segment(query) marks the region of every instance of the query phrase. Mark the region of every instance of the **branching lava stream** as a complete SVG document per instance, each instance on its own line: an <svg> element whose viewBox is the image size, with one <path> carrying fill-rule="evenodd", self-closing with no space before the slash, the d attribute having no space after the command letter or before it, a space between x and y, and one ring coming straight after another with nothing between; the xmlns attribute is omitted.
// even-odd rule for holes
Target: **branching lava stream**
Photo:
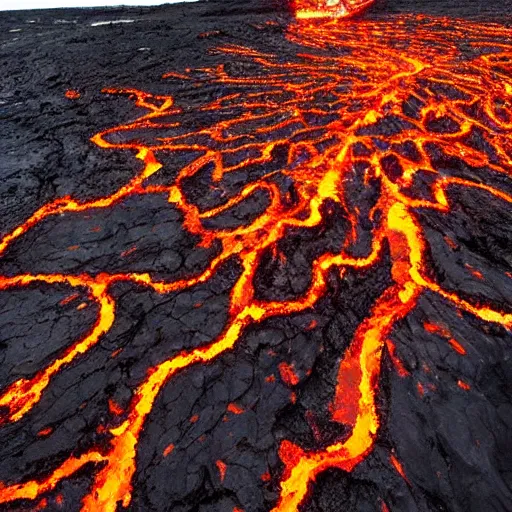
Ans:
<svg viewBox="0 0 512 512"><path fill-rule="evenodd" d="M381 21L297 21L288 28L287 39L298 48L295 57L286 58L231 44L215 49L226 60L250 63L255 75L233 71L224 65L163 77L199 86L218 84L230 92L195 108L196 116L210 115L208 122L198 129L189 129L182 119L188 113L179 107L179 98L132 89L106 88L105 94L129 96L145 113L132 122L111 128L92 136L92 143L106 151L121 150L133 152L142 163L142 171L112 195L85 203L67 196L46 204L1 239L0 254L6 253L14 242L51 216L109 208L131 195L163 195L181 212L186 232L199 238L201 247L220 247L204 272L176 280L161 280L148 273L50 274L0 276L0 290L59 284L86 291L99 308L97 320L89 332L29 379L18 379L1 392L2 424L14 423L29 415L61 368L72 364L109 332L116 319L116 299L110 289L115 283L128 282L166 295L209 281L225 261L237 259L242 270L230 294L229 319L221 334L209 344L173 355L151 368L135 390L131 404L108 433L108 446L71 455L48 475L21 483L5 482L0 489L0 503L38 499L88 464L94 476L81 510L110 512L130 504L139 438L159 393L172 377L193 365L206 364L243 342L244 328L270 318L311 310L326 293L331 272L361 271L378 265L388 250L392 266L388 288L375 302L340 361L336 391L330 406L333 421L349 426L349 435L319 451L308 451L285 439L278 453L284 465L275 512L296 511L305 501L317 474L333 466L349 472L371 453L381 424L376 403L383 350L396 324L413 310L424 291L438 294L445 302L484 321L512 328L512 312L462 296L436 282L429 268L429 247L417 212L431 209L450 216L452 188L463 187L488 194L496 201L512 203L512 194L497 187L437 168L432 154L434 150L476 169L510 180L512 169L512 32L503 26L455 20L404 16ZM343 246L336 253L326 252L312 262L310 287L302 296L282 301L260 300L255 292L255 279L264 253L275 248L291 229L311 229L324 223L328 203L341 208L350 224ZM222 204L204 211L187 197L184 183L210 165L213 185L220 185L227 173L272 163L279 148L287 149L287 163L282 168L258 175ZM206 222L230 210L258 192L268 195L268 207L248 224L228 229L206 227ZM189 153L195 156L168 185L150 181L163 168L158 154ZM363 187L377 191L379 196L368 211L352 206L346 185L357 176ZM371 223L371 241L365 254L361 254L362 220ZM417 176L429 176L429 186L418 187ZM478 148L470 139L477 132L485 142ZM282 191L282 181L291 184L292 193Z"/></svg>

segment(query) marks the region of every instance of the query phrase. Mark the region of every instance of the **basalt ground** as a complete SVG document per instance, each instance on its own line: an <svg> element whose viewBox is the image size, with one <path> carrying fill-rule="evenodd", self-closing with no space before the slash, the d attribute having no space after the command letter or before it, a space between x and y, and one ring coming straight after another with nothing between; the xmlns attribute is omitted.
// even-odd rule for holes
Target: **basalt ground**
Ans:
<svg viewBox="0 0 512 512"><path fill-rule="evenodd" d="M201 2L153 9L61 10L0 14L0 119L0 237L0 405L0 501L4 510L115 510L117 500L133 511L291 511L451 511L512 510L511 428L512 176L512 45L508 2L380 2L364 16L341 25L298 26L280 2Z"/></svg>

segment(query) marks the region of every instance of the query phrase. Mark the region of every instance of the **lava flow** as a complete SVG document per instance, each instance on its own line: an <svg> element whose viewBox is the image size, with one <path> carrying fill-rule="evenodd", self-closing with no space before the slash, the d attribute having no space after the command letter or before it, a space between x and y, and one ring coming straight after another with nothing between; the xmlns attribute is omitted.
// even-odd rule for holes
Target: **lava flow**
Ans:
<svg viewBox="0 0 512 512"><path fill-rule="evenodd" d="M499 25L447 19L404 16L381 21L299 21L288 28L289 55L276 55L230 44L214 49L224 63L205 69L169 73L163 78L197 89L214 86L223 93L204 104L183 108L173 95L155 95L135 88L108 88L106 94L128 96L145 113L133 121L97 133L91 141L104 150L134 152L143 170L113 194L86 203L67 196L46 204L4 237L0 244L0 254L6 254L17 240L51 217L109 208L131 196L165 196L170 206L181 212L183 228L204 248L215 248L215 254L202 272L168 280L151 273L111 272L71 275L66 273L5 275L0 278L0 290L64 284L89 295L98 307L98 317L92 329L31 378L15 380L0 395L3 425L12 424L30 415L60 369L70 366L100 341L116 322L116 296L111 287L121 282L167 295L210 281L227 261L237 261L241 270L230 293L228 322L216 340L192 349L172 354L151 368L134 389L132 401L124 411L113 405L116 418L99 446L80 447L46 473L21 482L5 482L0 488L0 503L40 499L86 465L93 476L89 490L83 498L82 510L112 512L131 503L139 439L160 392L170 379L194 365L205 365L244 342L245 329L273 317L289 316L313 309L330 293L330 278L344 279L346 273L361 274L388 261L390 270L386 289L372 304L340 359L336 389L329 406L332 421L347 426L347 435L319 449L310 451L289 440L282 440L278 452L283 465L274 512L298 511L318 473L334 467L350 472L373 450L382 423L377 402L383 355L398 322L407 317L425 292L440 297L441 303L481 322L512 328L512 311L509 304L493 305L438 283L431 267L432 256L420 213L427 211L448 217L454 208L453 190L464 189L491 197L493 201L511 203L512 145L512 31ZM279 244L292 232L312 230L332 221L347 223L344 240L335 251L328 249L312 258L310 283L305 293L282 300L261 299L256 284L265 256L278 253ZM186 183L198 175L210 180L212 190L223 188L226 176L244 169L249 177L236 193L227 193L211 208L200 207L188 194ZM243 225L227 228L210 223L258 194L266 196L268 206ZM153 180L164 167L162 155L192 155L169 182ZM289 365L286 379L300 391L300 381ZM456 341L450 343L462 354L464 348ZM226 65L233 62L248 64L239 68ZM356 2L338 2L346 7L356 6ZM459 166L440 165L457 160Z"/></svg>
<svg viewBox="0 0 512 512"><path fill-rule="evenodd" d="M294 4L294 8L297 19L330 18L345 18L356 15L374 3L375 0L295 0Z"/></svg>

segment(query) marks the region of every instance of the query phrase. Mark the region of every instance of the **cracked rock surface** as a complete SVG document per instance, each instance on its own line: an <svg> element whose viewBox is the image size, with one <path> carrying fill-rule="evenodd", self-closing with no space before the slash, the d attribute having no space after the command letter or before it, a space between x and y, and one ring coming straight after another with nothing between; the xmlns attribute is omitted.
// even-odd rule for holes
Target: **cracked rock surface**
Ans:
<svg viewBox="0 0 512 512"><path fill-rule="evenodd" d="M222 95L219 84L199 88L190 83L169 86L162 74L218 65L224 57L209 50L216 46L235 44L275 53L290 47L282 32L290 16L277 0L199 2L158 8L63 10L0 13L0 236L7 235L45 204L69 196L83 202L111 195L138 174L144 164L128 151L104 151L89 141L94 133L137 118L141 111L125 97L101 93L104 87L130 88L178 96L188 124L199 127L217 113L197 114L196 107ZM347 435L347 426L332 420L330 409L341 359L357 329L390 282L392 259L387 246L378 264L362 271L330 272L326 292L312 308L247 326L235 347L207 364L194 365L173 377L159 393L139 438L129 511L154 512L265 512L277 505L284 466L277 449L286 438L306 450L321 450ZM483 322L429 291L422 293L414 310L396 323L392 335L395 353L384 351L377 401L382 423L372 451L351 473L332 467L317 476L301 512L365 511L417 512L512 512L512 337L509 327ZM151 369L171 356L212 343L222 333L229 316L230 294L245 269L237 258L223 261L211 278L186 289L164 294L130 282L118 281L108 291L115 301L115 321L94 346L55 374L33 409L18 421L0 423L0 481L5 485L43 479L71 455L108 444L101 428L130 406L135 390ZM218 243L202 246L200 238L186 230L182 213L164 194L127 196L109 207L49 216L11 243L0 259L0 276L47 274L91 275L125 273L151 274L155 279L178 280L202 273L221 250ZM458 188L449 194L454 206L450 216L428 210L418 213L429 246L430 272L445 289L510 312L512 300L512 206L480 191ZM100 307L85 289L61 282L0 290L0 391L20 379L30 379L94 327ZM286 301L303 295L311 285L313 260L341 246L349 225L338 205L326 204L324 224L308 229L293 229L262 256L254 281L254 297L261 301ZM368 16L407 12L498 20L512 9L510 1L482 2L382 0ZM0 504L5 511L79 511L92 482L93 468L88 464L34 500L23 499ZM226 175L219 187L212 187L205 171L184 181L183 190L200 209L212 208L241 190L259 169L242 169ZM269 208L269 194L256 193L226 212L203 221L207 229L235 229L253 221ZM173 183L177 170L191 161L191 155L178 153L158 158L164 167L147 181L156 187ZM373 241L364 226L355 257L367 253ZM293 198L294 185L284 177L278 184L282 193ZM405 470L405 479L389 460L394 453ZM231 56L230 67L242 74L244 65ZM509 177L495 179L502 188L512 191ZM464 357L453 348L451 338L464 346ZM394 132L390 117L380 129ZM70 89L79 92L79 99L65 97ZM395 355L408 375L397 372ZM98 24L123 19L134 22ZM356 200L372 202L371 194ZM424 329L427 323L443 329Z"/></svg>

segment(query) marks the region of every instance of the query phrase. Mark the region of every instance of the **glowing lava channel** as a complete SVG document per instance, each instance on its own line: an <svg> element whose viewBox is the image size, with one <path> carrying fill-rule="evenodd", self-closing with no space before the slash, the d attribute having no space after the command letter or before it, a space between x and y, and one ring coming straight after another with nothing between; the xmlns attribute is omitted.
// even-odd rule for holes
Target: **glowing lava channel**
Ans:
<svg viewBox="0 0 512 512"><path fill-rule="evenodd" d="M219 48L226 58L250 61L260 66L257 76L231 75L223 65L198 72L209 83L229 87L233 92L197 108L196 115L212 112L227 114L195 131L180 130L182 111L171 96L158 96L134 89L106 89L105 93L129 95L146 113L131 123L107 129L91 138L96 145L106 150L130 150L144 163L138 175L110 196L84 203L67 196L47 204L1 239L0 254L7 252L14 241L51 216L107 208L131 195L162 194L183 214L183 227L206 248L216 242L221 248L204 272L176 281L157 280L149 273L120 273L76 276L64 274L0 276L0 290L57 284L86 290L99 307L98 319L91 330L30 379L15 380L0 396L4 411L3 422L15 422L26 416L37 404L54 375L93 347L115 322L115 298L110 291L113 284L123 280L167 295L208 281L227 259L239 260L242 270L230 294L229 321L215 341L195 349L175 354L149 370L117 426L108 429L108 446L72 455L44 478L0 486L0 504L22 499L35 500L88 464L94 476L81 510L109 512L130 504L138 441L160 390L174 375L192 365L209 363L238 344L246 327L274 316L289 315L311 309L325 293L330 271L363 270L379 264L387 247L392 264L388 287L375 302L340 361L337 387L330 406L332 419L349 427L348 436L322 450L309 452L286 440L278 450L285 467L275 511L294 511L303 503L316 474L332 466L350 471L372 451L381 424L376 403L383 350L397 322L409 314L424 291L434 292L452 305L485 321L512 328L512 313L471 301L443 288L430 277L426 256L428 247L418 213L422 208L450 215L449 188L463 187L484 192L496 200L512 204L512 198L506 191L456 175L441 174L432 162L428 147L434 144L448 157L461 160L470 166L498 173L508 181L512 172L512 57L511 30L495 25L449 20L402 17L383 22L300 23L290 26L287 39L302 46L303 51L286 62L277 56L237 46ZM312 263L312 282L303 296L287 301L259 301L255 296L254 281L264 253L275 248L290 228L307 229L323 224L326 203L337 203L351 223L344 244L337 253L325 252ZM213 183L220 183L227 172L273 162L275 148L285 146L289 157L283 169L262 175L222 205L203 211L186 197L183 182L211 164ZM377 189L379 197L365 220L371 223L372 246L364 257L352 255L361 231L361 212L349 204L347 186L358 164L364 166L364 187ZM259 191L270 198L267 209L247 224L233 229L206 228L204 221L226 212ZM157 152L175 153L187 151L196 156L192 162L182 167L171 185L149 185L147 180L162 168ZM414 184L417 173L427 173L432 179L429 194L417 195ZM274 178L279 174L293 182L295 199L288 202ZM469 144L469 136L476 127L492 152ZM401 128L384 135L376 128L392 116ZM166 78L200 84L194 71L181 75L170 73ZM130 138L131 133L157 134L149 143ZM474 52L469 58L458 48L459 41L468 41ZM440 84L458 93L441 95L434 92ZM408 115L406 107L415 98L418 112ZM444 121L451 129L434 130L435 121ZM176 134L159 138L159 129ZM389 172L389 158L395 161L395 172Z"/></svg>
<svg viewBox="0 0 512 512"><path fill-rule="evenodd" d="M331 18L345 18L353 16L361 12L373 4L375 0L295 0L293 3L296 18L300 20L310 19Z"/></svg>

